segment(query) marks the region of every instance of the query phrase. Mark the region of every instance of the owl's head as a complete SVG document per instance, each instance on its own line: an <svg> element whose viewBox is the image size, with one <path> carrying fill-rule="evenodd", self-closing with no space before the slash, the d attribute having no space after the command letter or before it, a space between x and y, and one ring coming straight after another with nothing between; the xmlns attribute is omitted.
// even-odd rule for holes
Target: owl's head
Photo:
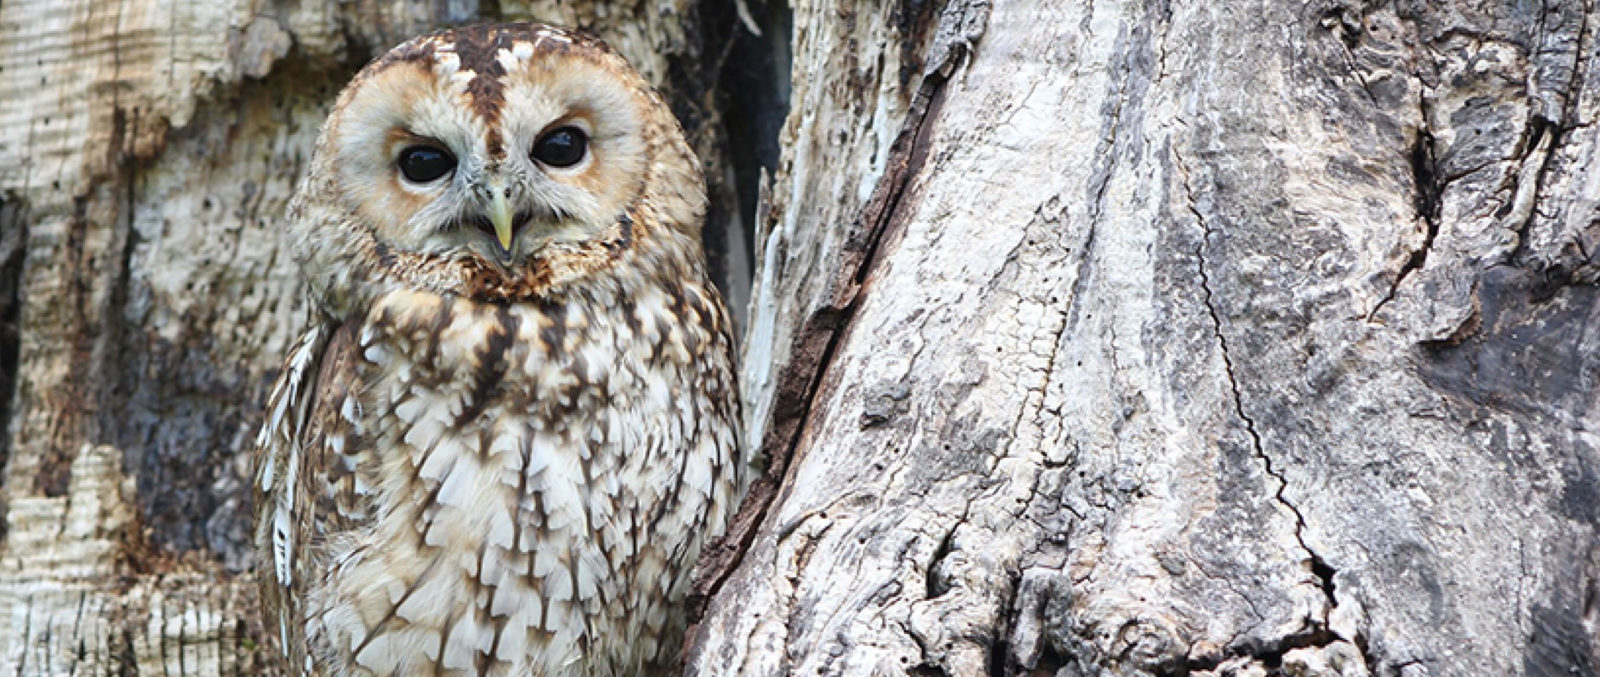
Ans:
<svg viewBox="0 0 1600 677"><path fill-rule="evenodd" d="M674 117L646 81L603 42L580 33L537 24L504 24L446 30L409 41L371 63L346 87L322 132L310 173L290 211L297 233L297 253L317 288L320 271L329 285L375 277L467 294L484 286L514 287L554 272L592 272L643 238L672 237L697 240L706 198L698 166ZM351 263L370 270L341 271Z"/></svg>

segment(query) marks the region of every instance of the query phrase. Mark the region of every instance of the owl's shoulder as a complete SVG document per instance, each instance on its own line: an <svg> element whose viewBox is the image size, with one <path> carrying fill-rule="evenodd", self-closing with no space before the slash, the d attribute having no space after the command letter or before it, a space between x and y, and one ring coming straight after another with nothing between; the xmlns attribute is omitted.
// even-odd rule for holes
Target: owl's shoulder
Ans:
<svg viewBox="0 0 1600 677"><path fill-rule="evenodd" d="M340 519L339 512L329 507L331 498L314 479L320 469L338 466L329 453L342 447L350 428L346 401L354 378L356 342L353 329L318 317L292 347L269 396L265 419L256 440L254 483L257 552L264 558L258 563L263 600L284 647L293 649L300 646L300 626L282 614L295 607L307 584L306 542L312 535L327 530L315 520ZM321 510L307 510L311 505L321 505Z"/></svg>

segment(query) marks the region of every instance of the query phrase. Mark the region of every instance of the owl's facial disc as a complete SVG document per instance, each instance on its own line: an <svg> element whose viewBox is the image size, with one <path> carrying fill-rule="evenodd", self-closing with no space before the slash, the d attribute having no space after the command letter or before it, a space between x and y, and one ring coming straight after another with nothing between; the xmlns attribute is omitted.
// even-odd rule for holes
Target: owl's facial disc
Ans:
<svg viewBox="0 0 1600 677"><path fill-rule="evenodd" d="M340 199L359 225L390 250L446 259L477 258L509 273L544 257L566 257L595 243L616 241L656 171L653 116L669 115L648 93L647 85L618 57L601 47L556 31L516 27L477 33L445 33L403 46L369 67L348 92L340 115L330 120ZM693 195L697 186L673 193Z"/></svg>

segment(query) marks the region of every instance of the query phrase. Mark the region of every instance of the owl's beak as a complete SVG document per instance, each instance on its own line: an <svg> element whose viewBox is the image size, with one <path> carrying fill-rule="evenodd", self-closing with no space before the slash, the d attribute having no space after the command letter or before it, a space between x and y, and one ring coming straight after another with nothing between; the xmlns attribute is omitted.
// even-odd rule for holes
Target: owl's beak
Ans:
<svg viewBox="0 0 1600 677"><path fill-rule="evenodd" d="M490 201L487 207L487 216L491 223L503 254L510 255L513 235L514 213L510 205L506 190L502 185L492 184Z"/></svg>

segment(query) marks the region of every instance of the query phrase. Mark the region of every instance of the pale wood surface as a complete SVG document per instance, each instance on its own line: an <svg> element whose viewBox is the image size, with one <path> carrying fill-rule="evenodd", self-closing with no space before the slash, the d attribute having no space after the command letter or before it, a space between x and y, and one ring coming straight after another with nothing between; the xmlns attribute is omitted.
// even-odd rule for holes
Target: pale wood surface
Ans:
<svg viewBox="0 0 1600 677"><path fill-rule="evenodd" d="M844 2L801 2L796 8L794 100L769 218L761 222L746 389L783 481L764 510L751 510L750 544L714 589L693 660L698 675L1290 675L1591 675L1597 672L1597 423L1596 246L1600 244L1595 6L1582 4L953 1L920 15Z"/></svg>
<svg viewBox="0 0 1600 677"><path fill-rule="evenodd" d="M734 539L702 571L703 612L689 672L708 675L1267 675L1599 675L1600 474L1595 251L1600 241L1599 89L1594 3L1106 2L952 0L869 4L803 0L794 4L788 117L757 232L743 364L749 439L773 461ZM735 201L719 116L715 62L730 52L705 40L702 3L7 0L0 7L0 384L6 392L0 592L0 674L254 675L277 671L255 624L243 476L263 393L303 315L293 266L279 250L282 211L333 93L371 55L416 32L485 16L536 17L595 28L664 88L687 123L725 205ZM741 253L739 210L724 206L721 252ZM741 291L739 260L723 276Z"/></svg>

